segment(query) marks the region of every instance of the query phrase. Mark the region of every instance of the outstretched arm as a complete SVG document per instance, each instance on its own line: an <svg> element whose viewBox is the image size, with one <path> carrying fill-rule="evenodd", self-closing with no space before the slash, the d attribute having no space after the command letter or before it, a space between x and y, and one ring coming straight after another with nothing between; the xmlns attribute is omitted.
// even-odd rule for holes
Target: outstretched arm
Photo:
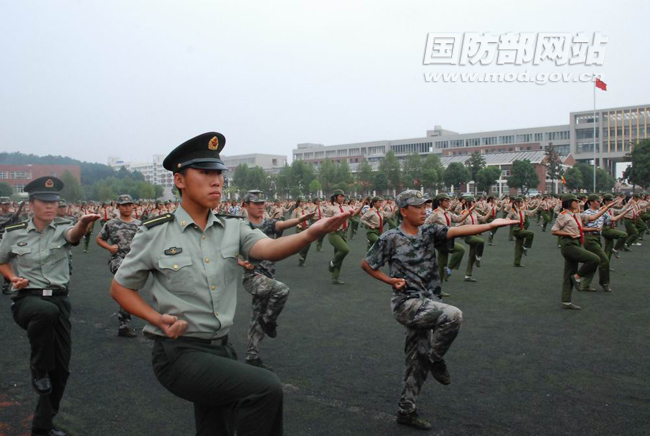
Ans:
<svg viewBox="0 0 650 436"><path fill-rule="evenodd" d="M268 238L257 241L250 250L249 257L254 259L263 260L278 261L295 254L310 243L319 239L320 237L336 230L351 216L352 212L349 211L344 213L336 215L330 218L325 218L312 225L309 229L298 234L291 235L275 239Z"/></svg>
<svg viewBox="0 0 650 436"><path fill-rule="evenodd" d="M312 218L316 212L311 212L311 213L304 215L300 217L291 219L284 221L277 221L275 225L275 229L278 233L284 230L295 226L307 220Z"/></svg>
<svg viewBox="0 0 650 436"><path fill-rule="evenodd" d="M380 270L376 270L372 269L369 263L364 259L361 266L363 270L374 278L383 282L389 285L398 290L400 290L404 288L406 284L405 280L401 278L394 278L390 277Z"/></svg>
<svg viewBox="0 0 650 436"><path fill-rule="evenodd" d="M68 230L66 238L68 242L74 245L80 242L83 237L88 229L88 226L95 221L100 219L102 217L98 214L88 214L82 216L76 224L72 228Z"/></svg>
<svg viewBox="0 0 650 436"><path fill-rule="evenodd" d="M447 238L451 239L459 237L469 236L482 233L495 228L519 224L519 220L497 219L488 224L471 225L467 225L458 227L449 228L447 234Z"/></svg>

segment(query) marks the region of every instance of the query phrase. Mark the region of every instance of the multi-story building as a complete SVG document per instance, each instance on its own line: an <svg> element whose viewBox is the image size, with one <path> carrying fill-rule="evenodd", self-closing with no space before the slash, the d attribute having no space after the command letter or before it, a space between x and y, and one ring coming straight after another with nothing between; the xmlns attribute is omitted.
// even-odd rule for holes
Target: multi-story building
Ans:
<svg viewBox="0 0 650 436"><path fill-rule="evenodd" d="M573 134L571 138L571 151L577 161L594 161L594 143L596 143L596 157L599 166L607 169L611 174L615 174L615 167L616 163L630 160L628 156L636 142L650 138L650 105L642 105L607 109L602 109L595 111L571 112L571 129ZM593 140L595 132L596 141Z"/></svg>
<svg viewBox="0 0 650 436"><path fill-rule="evenodd" d="M130 171L137 171L143 174L146 181L152 184L163 186L166 190L169 189L170 193L173 186L173 173L164 169L162 163L165 157L164 155L153 155L151 162L126 162L117 157L109 157L107 164L117 170L123 167Z"/></svg>
<svg viewBox="0 0 650 436"><path fill-rule="evenodd" d="M22 193L26 185L32 181L41 177L51 176L60 178L64 172L68 171L81 183L81 171L79 166L73 165L40 165L34 164L32 165L0 165L0 182L5 182L12 186L16 193Z"/></svg>
<svg viewBox="0 0 650 436"><path fill-rule="evenodd" d="M242 164L246 164L250 167L260 167L266 170L284 167L287 163L287 156L255 153L254 154L250 154L231 156L221 156L221 158L229 169L233 169Z"/></svg>
<svg viewBox="0 0 650 436"><path fill-rule="evenodd" d="M593 111L575 112L570 113L570 124L562 125L463 134L443 129L440 125L426 132L426 137L395 140L386 140L328 146L314 143L300 143L293 151L293 159L307 161L319 166L326 158L339 162L344 160L351 164L366 160L370 162L381 160L389 151L393 151L398 159L404 159L410 154L417 153L424 156L434 153L440 156L467 156L477 151L483 154L514 153L544 150L552 144L561 156L573 156L576 161L593 162L594 126L596 126L597 164L615 175L615 163L629 160L628 155L633 144L637 141L650 138L650 104L620 108L604 109L596 111L595 124Z"/></svg>

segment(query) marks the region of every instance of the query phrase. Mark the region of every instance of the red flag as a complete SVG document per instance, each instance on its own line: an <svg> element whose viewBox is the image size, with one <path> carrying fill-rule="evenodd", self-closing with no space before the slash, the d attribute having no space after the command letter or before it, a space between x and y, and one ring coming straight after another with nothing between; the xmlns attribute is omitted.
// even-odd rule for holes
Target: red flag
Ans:
<svg viewBox="0 0 650 436"><path fill-rule="evenodd" d="M561 179L563 185L566 185L566 180L564 176L562 176Z"/></svg>
<svg viewBox="0 0 650 436"><path fill-rule="evenodd" d="M599 79L600 78L596 78L595 86L600 89L604 91L608 90L607 89L607 84Z"/></svg>

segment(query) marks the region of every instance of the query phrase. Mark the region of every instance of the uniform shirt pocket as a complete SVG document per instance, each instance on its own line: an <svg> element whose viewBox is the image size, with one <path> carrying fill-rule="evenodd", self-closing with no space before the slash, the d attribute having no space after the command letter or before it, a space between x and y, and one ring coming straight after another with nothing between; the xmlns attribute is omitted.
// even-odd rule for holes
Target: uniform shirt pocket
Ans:
<svg viewBox="0 0 650 436"><path fill-rule="evenodd" d="M237 259L239 254L239 244L230 244L226 246L221 248L220 252L223 259L224 267L224 278L226 286L238 279L239 270L240 268L238 265Z"/></svg>
<svg viewBox="0 0 650 436"><path fill-rule="evenodd" d="M30 262L30 256L32 251L31 247L13 245L11 251L13 256L14 255L18 265L25 267L29 266Z"/></svg>
<svg viewBox="0 0 650 436"><path fill-rule="evenodd" d="M48 263L55 263L65 259L67 259L68 255L67 250L65 244L61 243L53 243L48 246L49 254Z"/></svg>
<svg viewBox="0 0 650 436"><path fill-rule="evenodd" d="M192 259L188 256L180 256L165 256L158 259L158 266L161 273L163 283L166 289L173 294L196 294L195 284L193 280L192 269Z"/></svg>

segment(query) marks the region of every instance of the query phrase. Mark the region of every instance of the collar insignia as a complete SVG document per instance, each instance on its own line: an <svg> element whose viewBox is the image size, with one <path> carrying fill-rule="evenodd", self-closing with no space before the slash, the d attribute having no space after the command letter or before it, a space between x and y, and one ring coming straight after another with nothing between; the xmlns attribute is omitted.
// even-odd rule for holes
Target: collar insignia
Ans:
<svg viewBox="0 0 650 436"><path fill-rule="evenodd" d="M172 256L180 253L183 251L182 248L178 247L172 247L164 251L165 256L166 255L170 255Z"/></svg>

